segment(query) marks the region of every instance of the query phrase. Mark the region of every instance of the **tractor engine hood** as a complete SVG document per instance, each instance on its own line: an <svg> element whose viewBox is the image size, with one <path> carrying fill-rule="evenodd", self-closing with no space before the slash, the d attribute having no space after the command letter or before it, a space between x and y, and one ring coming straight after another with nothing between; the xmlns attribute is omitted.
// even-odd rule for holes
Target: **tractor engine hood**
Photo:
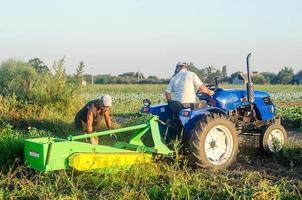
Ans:
<svg viewBox="0 0 302 200"><path fill-rule="evenodd" d="M244 105L248 104L247 95L247 91L242 89L221 89L221 88L216 90L214 97L216 100L216 106L221 108L225 110L233 110L238 107ZM256 100L257 99L267 97L269 97L269 94L265 92L261 91L255 91L254 95Z"/></svg>

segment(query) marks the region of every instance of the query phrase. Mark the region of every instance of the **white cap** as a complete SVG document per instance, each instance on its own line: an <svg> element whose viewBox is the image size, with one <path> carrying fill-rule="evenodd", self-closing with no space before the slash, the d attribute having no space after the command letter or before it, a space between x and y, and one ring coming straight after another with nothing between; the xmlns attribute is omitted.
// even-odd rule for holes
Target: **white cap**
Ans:
<svg viewBox="0 0 302 200"><path fill-rule="evenodd" d="M106 94L107 95L103 95L100 99L102 100L103 105L107 107L111 107L112 105L112 100L110 96Z"/></svg>
<svg viewBox="0 0 302 200"><path fill-rule="evenodd" d="M180 62L178 62L176 66L176 67L183 66L188 66L188 62L182 61Z"/></svg>

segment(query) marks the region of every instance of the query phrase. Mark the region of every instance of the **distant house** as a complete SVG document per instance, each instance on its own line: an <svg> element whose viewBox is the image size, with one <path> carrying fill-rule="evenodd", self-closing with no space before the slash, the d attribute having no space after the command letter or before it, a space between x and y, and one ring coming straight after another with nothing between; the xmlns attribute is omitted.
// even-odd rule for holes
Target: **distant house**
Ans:
<svg viewBox="0 0 302 200"><path fill-rule="evenodd" d="M243 79L240 78L239 73L238 76L233 77L232 82L232 84L238 84L242 85L244 82L243 83Z"/></svg>
<svg viewBox="0 0 302 200"><path fill-rule="evenodd" d="M239 84L243 85L241 84L246 84L247 80L248 80L247 76L248 75L240 72L235 76L234 76L232 80L232 84Z"/></svg>
<svg viewBox="0 0 302 200"><path fill-rule="evenodd" d="M232 80L232 84L246 84L248 80L247 74L239 72L238 75L234 76ZM254 75L258 75L258 72L255 71L251 73L251 77L256 76Z"/></svg>

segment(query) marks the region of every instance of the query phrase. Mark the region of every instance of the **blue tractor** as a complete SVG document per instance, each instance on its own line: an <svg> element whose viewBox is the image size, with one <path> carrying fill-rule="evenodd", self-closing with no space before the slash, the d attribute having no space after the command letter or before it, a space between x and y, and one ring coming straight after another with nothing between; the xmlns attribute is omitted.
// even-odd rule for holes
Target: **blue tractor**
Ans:
<svg viewBox="0 0 302 200"><path fill-rule="evenodd" d="M196 94L199 99L199 102L191 104L189 108L184 109L180 111L179 115L175 115L169 108L168 104L152 105L149 99L145 99L141 112L159 116L161 138L168 144L175 139L180 139L190 160L194 165L199 167L222 168L226 168L235 162L238 150L238 135L245 134L259 136L259 146L262 152L269 154L279 152L282 148L287 138L287 132L281 124L281 120L276 114L276 107L270 98L269 94L263 91L254 91L249 68L249 58L251 54L246 57L247 67L247 76L240 76L246 82L246 90L240 89L224 89L219 87L218 83L206 86L215 92L214 97L209 97L208 95L201 93Z"/></svg>

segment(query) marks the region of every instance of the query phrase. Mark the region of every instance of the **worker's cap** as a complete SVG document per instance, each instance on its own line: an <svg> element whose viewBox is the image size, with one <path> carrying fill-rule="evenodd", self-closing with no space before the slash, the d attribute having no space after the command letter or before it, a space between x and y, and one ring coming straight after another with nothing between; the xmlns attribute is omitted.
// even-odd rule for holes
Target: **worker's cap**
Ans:
<svg viewBox="0 0 302 200"><path fill-rule="evenodd" d="M112 106L112 100L110 96L106 94L106 95L101 96L100 98L102 102L103 106L110 107Z"/></svg>
<svg viewBox="0 0 302 200"><path fill-rule="evenodd" d="M178 62L176 65L175 71L174 74L175 76L180 70L180 68L184 66L184 67L188 68L188 63L183 61L182 62Z"/></svg>
<svg viewBox="0 0 302 200"><path fill-rule="evenodd" d="M180 61L182 62L178 62L176 66L177 67L186 66L187 68L189 64L187 63L189 62Z"/></svg>

